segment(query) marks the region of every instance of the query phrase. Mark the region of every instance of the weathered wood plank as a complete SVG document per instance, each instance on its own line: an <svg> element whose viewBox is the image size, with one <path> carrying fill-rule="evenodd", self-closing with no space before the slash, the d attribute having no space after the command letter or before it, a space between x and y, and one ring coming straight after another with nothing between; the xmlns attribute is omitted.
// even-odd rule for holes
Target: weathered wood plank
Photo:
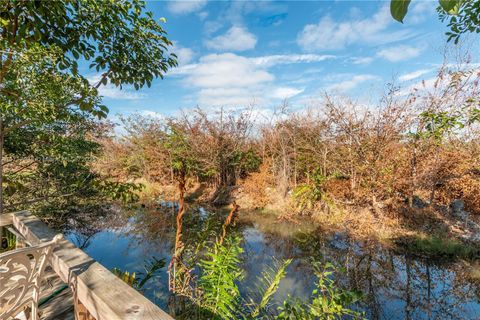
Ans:
<svg viewBox="0 0 480 320"><path fill-rule="evenodd" d="M74 320L73 299L73 294L70 288L66 288L39 307L40 315L40 320ZM42 283L42 288L40 291L40 301L51 295L56 291L64 286L65 284L54 271L49 266L45 271L44 283Z"/></svg>
<svg viewBox="0 0 480 320"><path fill-rule="evenodd" d="M96 320L133 320L137 319L154 320L172 320L173 318L153 303L117 277L107 269L76 247L69 241L64 239L60 243L59 248L53 252L52 267L62 280L72 286L72 289L76 291L76 297L87 309ZM27 241L34 244L52 239L56 233L29 212L24 211L13 214L13 226L24 236Z"/></svg>
<svg viewBox="0 0 480 320"><path fill-rule="evenodd" d="M13 224L13 219L12 221L13 215L12 213L6 213L4 214L0 214L0 227L11 225Z"/></svg>

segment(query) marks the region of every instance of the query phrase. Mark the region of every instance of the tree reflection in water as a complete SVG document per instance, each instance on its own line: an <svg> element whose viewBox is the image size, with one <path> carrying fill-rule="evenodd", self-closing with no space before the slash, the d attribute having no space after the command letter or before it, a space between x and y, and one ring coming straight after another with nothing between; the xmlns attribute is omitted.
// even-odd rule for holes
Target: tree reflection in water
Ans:
<svg viewBox="0 0 480 320"><path fill-rule="evenodd" d="M341 234L330 234L314 227L309 221L295 225L277 221L275 217L257 213L246 214L241 211L239 220L233 232L242 236L245 252L242 258L243 267L246 271L245 287L240 287L241 292L253 287L260 272L271 263L273 257L279 260L290 258L294 259L273 300L279 303L289 295L305 298L309 297L314 286L314 277L310 261L324 262L328 261L346 270L336 280L348 288L361 290L366 296L365 302L357 307L366 311L367 319L477 319L480 312L480 304L478 300L479 285L468 278L468 271L462 262L449 262L433 261L390 250L377 243L355 241ZM163 204L156 207L115 214L114 225L94 232L76 231L69 234L69 239L75 239L75 243L108 268L117 267L134 271L142 269L144 260L152 256L170 260L175 238L175 205ZM202 243L221 233L222 224L228 211L206 211L203 207L191 207L184 217L184 238L186 247L190 248L189 259L195 259L195 253L203 250ZM167 308L170 295L168 291L168 280L166 273L144 290L147 297L163 308ZM177 298L175 308L182 308ZM106 250L117 252L109 255ZM103 245L106 241L110 242L107 247Z"/></svg>

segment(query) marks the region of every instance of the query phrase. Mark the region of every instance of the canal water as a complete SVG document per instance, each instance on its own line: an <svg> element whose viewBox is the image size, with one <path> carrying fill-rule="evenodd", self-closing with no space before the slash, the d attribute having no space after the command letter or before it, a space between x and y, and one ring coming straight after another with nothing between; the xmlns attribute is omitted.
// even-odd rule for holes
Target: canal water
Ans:
<svg viewBox="0 0 480 320"><path fill-rule="evenodd" d="M365 296L363 302L353 308L363 310L368 319L480 319L480 284L472 275L476 271L462 262L436 261L390 250L376 243L354 241L340 233L326 233L307 220L297 223L281 222L273 215L257 212L241 213L233 232L241 236L244 253L242 257L242 266L245 271L245 277L240 286L240 290L245 293L254 292L262 271L277 262L289 258L294 259L287 269L287 273L274 297L274 304L280 305L288 296L308 300L315 287L316 278L312 266L312 262L332 263L340 270L335 275L336 282L345 288L361 290ZM67 232L67 238L109 269L116 268L138 273L144 272L145 262L153 257L165 260L165 265L154 279L149 280L142 290L145 296L165 310L170 310L167 268L170 261L175 233L174 216L175 205L164 204L150 210L119 211L112 217L105 218L101 223L102 227L93 229L84 226ZM203 235L219 231L226 212L207 210L199 206L188 211L185 217L183 238L187 246L197 243Z"/></svg>

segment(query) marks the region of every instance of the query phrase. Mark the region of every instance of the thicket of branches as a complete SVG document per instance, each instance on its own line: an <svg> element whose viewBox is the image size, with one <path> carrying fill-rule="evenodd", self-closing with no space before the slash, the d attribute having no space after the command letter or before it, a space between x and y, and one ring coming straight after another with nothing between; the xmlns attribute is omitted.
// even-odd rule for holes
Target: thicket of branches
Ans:
<svg viewBox="0 0 480 320"><path fill-rule="evenodd" d="M180 171L188 181L203 183L217 190L240 185L247 194L256 198L260 205L267 203L270 193L294 200L300 212L331 208L336 204L362 205L388 207L404 204L411 206L420 198L427 204L448 204L454 199L463 199L471 212L480 212L480 202L476 196L480 192L479 135L477 122L479 115L478 82L480 74L474 67L463 64L458 68L447 64L438 71L437 79L405 90L389 85L383 98L372 106L337 97L326 96L313 107L301 112L278 111L268 120L252 116L252 110L211 113L198 109L188 115L165 119L136 116L122 119L125 134L103 141L105 155L97 164L97 169L124 179L140 177L163 184L171 184Z"/></svg>

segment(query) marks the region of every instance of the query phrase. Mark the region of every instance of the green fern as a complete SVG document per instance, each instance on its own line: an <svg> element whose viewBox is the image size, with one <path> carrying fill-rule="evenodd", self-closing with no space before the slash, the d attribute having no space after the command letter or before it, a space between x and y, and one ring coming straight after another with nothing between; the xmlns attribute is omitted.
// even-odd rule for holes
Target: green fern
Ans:
<svg viewBox="0 0 480 320"><path fill-rule="evenodd" d="M262 276L258 278L260 283L261 283L261 287L256 290L259 292L263 292L259 303L258 303L250 314L251 317L254 318L258 317L262 311L266 309L271 299L279 287L281 280L285 277L286 273L286 269L293 259L288 259L279 264L278 260L274 265L274 267L270 267L262 272Z"/></svg>
<svg viewBox="0 0 480 320"><path fill-rule="evenodd" d="M197 300L197 305L209 311L216 317L222 319L236 319L236 313L238 309L238 302L240 297L240 293L236 282L243 278L243 273L239 266L240 262L240 256L243 250L240 244L241 239L238 237L228 237L222 245L217 242L212 246L205 255L206 259L200 261L201 274L198 281L198 288L201 293Z"/></svg>

